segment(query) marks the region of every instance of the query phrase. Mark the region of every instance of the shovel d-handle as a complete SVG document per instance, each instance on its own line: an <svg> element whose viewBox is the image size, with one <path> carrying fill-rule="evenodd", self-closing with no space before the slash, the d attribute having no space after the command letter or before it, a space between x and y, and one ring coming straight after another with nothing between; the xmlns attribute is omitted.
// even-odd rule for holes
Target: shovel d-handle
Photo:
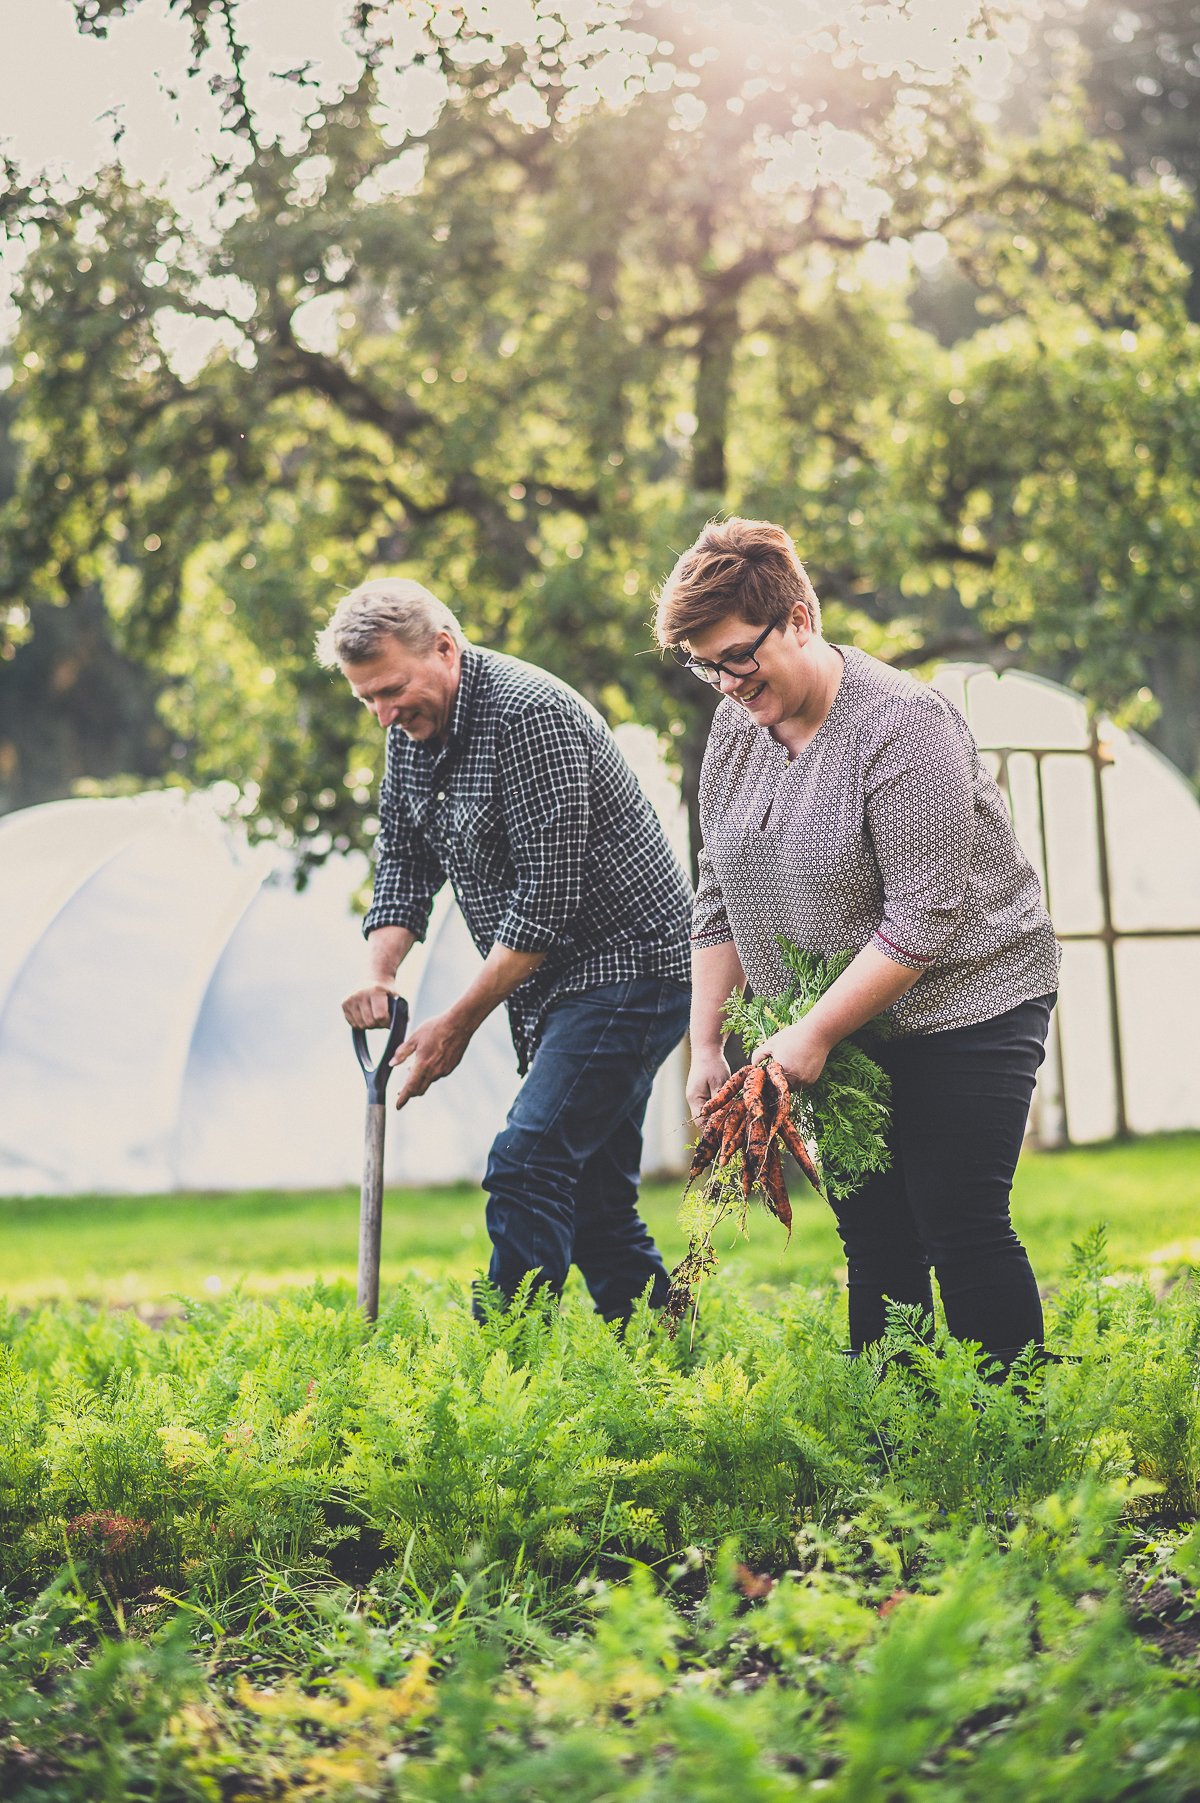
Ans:
<svg viewBox="0 0 1200 1803"><path fill-rule="evenodd" d="M365 1029L353 1028L354 1049L366 1082L368 1097L366 1118L359 1232L357 1301L369 1320L374 1321L378 1314L379 1280L384 1172L385 1092L391 1068L390 1059L406 1035L408 1016L407 1002L397 997L391 1000L391 1023L387 1041L378 1063L372 1066L368 1056Z"/></svg>
<svg viewBox="0 0 1200 1803"><path fill-rule="evenodd" d="M407 1001L400 997L391 997L390 1002L390 1026L387 1040L377 1064L372 1064L368 1054L366 1030L356 1027L352 1029L352 1039L355 1053L366 1083L369 1100L372 1104L384 1102L386 1089L391 1072L391 1059L406 1035L408 1019Z"/></svg>

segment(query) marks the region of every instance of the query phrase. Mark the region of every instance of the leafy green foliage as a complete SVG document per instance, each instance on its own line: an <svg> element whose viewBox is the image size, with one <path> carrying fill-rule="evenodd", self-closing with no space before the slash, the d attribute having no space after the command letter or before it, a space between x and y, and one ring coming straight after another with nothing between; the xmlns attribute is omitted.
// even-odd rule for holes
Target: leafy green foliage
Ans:
<svg viewBox="0 0 1200 1803"><path fill-rule="evenodd" d="M652 589L705 518L723 509L782 518L814 567L831 631L908 664L941 654L1022 657L1151 714L1152 654L1189 640L1195 601L1189 551L1197 360L1169 238L1179 205L1158 183L1130 184L1071 118L1051 117L1040 136L1009 142L981 125L962 78L874 58L849 15L815 31L776 16L767 50L753 30L731 39L698 9L672 10L665 40L659 8L636 1L569 18L546 0L518 9L413 8L398 38L383 7L347 5L347 40L358 62L341 92L316 91L311 72L273 70L298 101L287 130L258 118L246 44L253 9L229 0L178 0L193 32L192 82L219 95L226 131L201 228L114 166L84 195L31 175L11 183L3 223L34 247L22 280L13 398L19 465L0 544L0 624L13 680L52 697L73 679L65 648L47 685L27 645L50 609L94 588L118 653L145 672L138 719L156 704L136 768L239 783L247 816L315 857L366 840L379 749L309 649L339 590L380 569L416 573L458 606L472 635L554 668L616 720L635 716L670 734L692 799L713 697L645 648ZM936 231L989 322L960 358L912 324L902 291L874 285L871 256ZM411 78L440 91L428 123L409 131L393 96ZM81 29L112 30L137 0L78 0ZM626 59L620 103L597 98L612 57ZM964 64L987 46L982 18L961 43ZM811 180L789 162L796 144L812 153Z"/></svg>
<svg viewBox="0 0 1200 1803"><path fill-rule="evenodd" d="M969 1345L914 1339L900 1310L887 1339L858 1361L838 1350L836 1293L793 1288L762 1314L736 1295L716 1297L689 1352L640 1312L623 1340L573 1299L472 1322L464 1294L415 1283L391 1294L374 1332L339 1291L204 1304L165 1328L76 1308L39 1309L3 1324L6 1382L25 1432L3 1440L5 1592L0 1593L0 1782L14 1803L285 1794L337 1803L364 1795L437 1803L471 1789L495 1799L686 1799L860 1797L1186 1801L1200 1757L1200 1707L1189 1674L1196 1647L1200 1457L1187 1436L1162 1463L1181 1406L1196 1420L1200 1290L1185 1282L1160 1297L1107 1271L1095 1237L1050 1306L1050 1340L1077 1359L996 1375ZM126 1566L73 1544L67 1526L82 1493L149 1529Z"/></svg>
<svg viewBox="0 0 1200 1803"><path fill-rule="evenodd" d="M853 1194L870 1173L885 1170L891 1161L886 1139L889 1122L890 1079L865 1048L889 1034L889 1022L882 1016L834 1046L818 1082L793 1101L793 1112L804 1137L817 1140L822 1178L830 1194L841 1200ZM791 982L780 996L765 999L734 994L722 1014L727 1030L738 1037L749 1052L778 1030L801 1020L851 963L854 954L848 951L827 959L797 947L780 934L776 939Z"/></svg>
<svg viewBox="0 0 1200 1803"><path fill-rule="evenodd" d="M815 1160L815 1169L826 1192L840 1200L853 1194L871 1172L885 1170L891 1162L888 1144L890 1078L862 1046L887 1036L890 1024L882 1016L833 1048L817 1084L791 1094L792 1119ZM713 1161L702 1179L686 1188L678 1219L688 1242L684 1257L675 1267L664 1313L673 1333L690 1309L694 1334L702 1284L718 1265L714 1236L723 1225L731 1225L738 1235L746 1235L753 1198L770 1208L757 1184L748 1194L743 1180L744 1152L738 1151L724 1162ZM827 959L799 948L780 934L776 939L791 980L783 994L767 999L735 993L723 1007L723 1023L749 1053L774 1033L801 1020L850 964L854 953L846 952Z"/></svg>
<svg viewBox="0 0 1200 1803"><path fill-rule="evenodd" d="M1145 0L1130 7L1121 0L1096 0L1079 10L1067 0L1051 0L1032 22L1032 46L1025 59L1029 79L1014 102L1028 117L1029 102L1044 104L1046 92L1082 86L1093 131L1119 145L1124 166L1141 176L1154 175L1178 181L1193 203L1177 235L1177 245L1192 274L1189 299L1192 319L1200 317L1200 223L1194 203L1200 182L1200 150L1191 123L1200 93L1200 67L1191 53L1194 36L1194 13L1188 0Z"/></svg>

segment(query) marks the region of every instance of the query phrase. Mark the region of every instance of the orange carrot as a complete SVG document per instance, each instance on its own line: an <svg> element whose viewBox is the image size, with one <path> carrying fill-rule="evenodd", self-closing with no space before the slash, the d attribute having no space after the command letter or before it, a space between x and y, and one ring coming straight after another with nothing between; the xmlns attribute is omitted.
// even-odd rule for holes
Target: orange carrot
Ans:
<svg viewBox="0 0 1200 1803"><path fill-rule="evenodd" d="M747 1118L746 1107L742 1096L735 1096L723 1114L724 1127L716 1160L717 1165L726 1165L738 1149Z"/></svg>
<svg viewBox="0 0 1200 1803"><path fill-rule="evenodd" d="M742 1086L751 1067L747 1065L738 1068L701 1107L700 1117L706 1120L715 1112L725 1107Z"/></svg>
<svg viewBox="0 0 1200 1803"><path fill-rule="evenodd" d="M702 1132L695 1145L688 1176L689 1183L701 1174L713 1160L720 1146L724 1122L723 1114L717 1113L707 1119Z"/></svg>
<svg viewBox="0 0 1200 1803"><path fill-rule="evenodd" d="M742 1093L746 1102L748 1113L753 1114L761 1101L766 1072L762 1064L748 1066L742 1089Z"/></svg>
<svg viewBox="0 0 1200 1803"><path fill-rule="evenodd" d="M819 1194L823 1194L820 1178L805 1141L789 1114L781 1125L779 1136L800 1166L802 1171Z"/></svg>
<svg viewBox="0 0 1200 1803"><path fill-rule="evenodd" d="M770 1143L763 1175L764 1186L769 1207L787 1229L789 1241L792 1222L792 1211L784 1174L778 1138Z"/></svg>
<svg viewBox="0 0 1200 1803"><path fill-rule="evenodd" d="M742 1089L747 1111L747 1129L745 1159L751 1173L751 1185L757 1180L765 1160L769 1141L767 1119L764 1107L764 1091L768 1075L763 1065L754 1065Z"/></svg>
<svg viewBox="0 0 1200 1803"><path fill-rule="evenodd" d="M768 1130L768 1140L773 1139L780 1129L783 1120L790 1112L791 1093L787 1075L776 1059L770 1058L764 1062L767 1080L764 1092L764 1102L767 1108Z"/></svg>

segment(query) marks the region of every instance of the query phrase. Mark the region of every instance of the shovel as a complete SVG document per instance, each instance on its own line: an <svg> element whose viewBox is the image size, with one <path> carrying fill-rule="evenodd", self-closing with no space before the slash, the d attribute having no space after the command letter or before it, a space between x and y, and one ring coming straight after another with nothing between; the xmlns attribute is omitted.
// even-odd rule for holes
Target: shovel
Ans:
<svg viewBox="0 0 1200 1803"><path fill-rule="evenodd" d="M368 1099L365 1128L364 1161L360 1208L357 1301L370 1321L377 1319L378 1311L383 1186L384 1178L385 1092L392 1068L390 1060L407 1033L408 1005L402 998L390 998L390 1026L387 1041L377 1065L370 1064L365 1029L352 1028L353 1046L365 1079Z"/></svg>

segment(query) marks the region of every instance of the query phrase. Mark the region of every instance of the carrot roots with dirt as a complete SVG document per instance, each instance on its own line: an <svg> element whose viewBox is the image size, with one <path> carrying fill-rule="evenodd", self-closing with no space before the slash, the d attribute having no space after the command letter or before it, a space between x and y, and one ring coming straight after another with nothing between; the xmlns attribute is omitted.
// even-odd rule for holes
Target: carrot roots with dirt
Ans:
<svg viewBox="0 0 1200 1803"><path fill-rule="evenodd" d="M841 1200L853 1194L872 1172L886 1169L891 1160L886 1137L890 1121L890 1079L865 1048L886 1036L890 1025L884 1016L837 1044L815 1085L793 1093L783 1068L773 1059L742 1066L712 1095L702 1111L680 1219L689 1237L688 1252L674 1272L664 1313L672 1335L690 1308L695 1316L701 1282L717 1265L712 1233L726 1217L745 1233L750 1206L758 1200L790 1230L792 1211L782 1154L787 1150L817 1194ZM801 1019L851 962L851 951L826 960L779 938L782 959L792 981L781 995L771 999L732 997L724 1010L724 1023L750 1053L767 1038Z"/></svg>

